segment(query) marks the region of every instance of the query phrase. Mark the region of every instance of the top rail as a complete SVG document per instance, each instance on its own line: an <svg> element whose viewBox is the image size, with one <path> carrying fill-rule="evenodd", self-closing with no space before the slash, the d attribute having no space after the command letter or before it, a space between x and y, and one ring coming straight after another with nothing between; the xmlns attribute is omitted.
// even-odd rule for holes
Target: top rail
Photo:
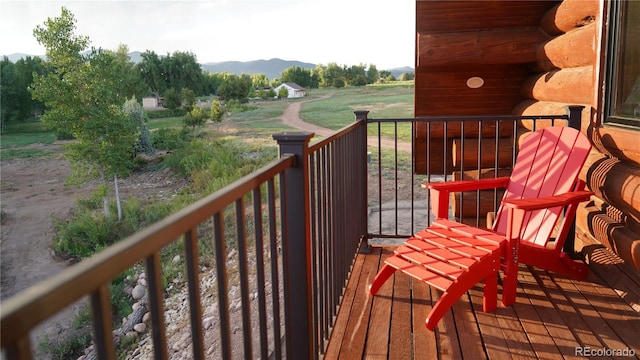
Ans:
<svg viewBox="0 0 640 360"><path fill-rule="evenodd" d="M567 114L563 115L493 115L471 116L428 116L409 118L383 118L379 119L373 118L368 118L367 123L385 123L408 122L414 123L417 122L441 122L458 121L467 122L490 121L508 121L531 120L543 120L547 119L566 120L570 120L570 115Z"/></svg>

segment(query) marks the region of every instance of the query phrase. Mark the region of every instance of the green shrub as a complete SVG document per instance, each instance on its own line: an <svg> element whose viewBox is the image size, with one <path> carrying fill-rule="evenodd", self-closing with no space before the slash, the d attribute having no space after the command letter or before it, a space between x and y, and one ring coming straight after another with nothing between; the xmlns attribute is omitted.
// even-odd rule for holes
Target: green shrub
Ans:
<svg viewBox="0 0 640 360"><path fill-rule="evenodd" d="M138 199L130 198L122 203L123 216L121 222L114 216L106 217L102 211L95 209L101 207L96 199L91 199L80 203L81 208L68 220L54 219L54 236L53 247L56 252L63 257L78 260L88 257L101 250L132 234L136 231L165 217L173 211L172 205L168 203L159 201L143 205ZM112 214L116 212L115 203L110 204Z"/></svg>
<svg viewBox="0 0 640 360"><path fill-rule="evenodd" d="M203 109L196 107L191 110L191 111L187 113L183 119L184 125L193 128L204 125L206 123L207 117Z"/></svg>
<svg viewBox="0 0 640 360"><path fill-rule="evenodd" d="M257 107L253 106L246 105L246 99L245 101L235 100L237 99L233 99L226 102L225 110L234 114L248 111L257 109Z"/></svg>
<svg viewBox="0 0 640 360"><path fill-rule="evenodd" d="M156 130L151 133L152 143L153 141L153 147L158 150L166 150L170 151L179 149L183 147L188 139L189 135L188 132L183 129L166 128L162 128Z"/></svg>
<svg viewBox="0 0 640 360"><path fill-rule="evenodd" d="M221 121L223 116L224 116L224 110L221 104L218 100L214 100L216 101L213 101L210 110L210 114L212 121L216 122Z"/></svg>
<svg viewBox="0 0 640 360"><path fill-rule="evenodd" d="M52 350L52 358L55 360L61 360L74 359L84 354L84 350L91 345L92 337L90 331L79 335L72 335L65 339L57 343L50 343L46 346Z"/></svg>

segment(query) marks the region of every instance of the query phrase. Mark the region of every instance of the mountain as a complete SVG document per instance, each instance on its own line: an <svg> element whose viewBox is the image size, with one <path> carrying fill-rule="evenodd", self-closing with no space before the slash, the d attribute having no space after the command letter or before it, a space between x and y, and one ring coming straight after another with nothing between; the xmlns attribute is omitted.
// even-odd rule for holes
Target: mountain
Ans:
<svg viewBox="0 0 640 360"><path fill-rule="evenodd" d="M389 71L395 78L399 78L403 73L414 73L414 68L406 66L407 67L405 67L390 69L386 70Z"/></svg>
<svg viewBox="0 0 640 360"><path fill-rule="evenodd" d="M25 58L29 56L33 58L35 57L39 57L43 59L46 57L43 55L35 55L20 53L14 53L12 54L6 55L0 56L1 59L5 56L9 59L10 62L15 63L21 59Z"/></svg>
<svg viewBox="0 0 640 360"><path fill-rule="evenodd" d="M236 61L230 61L201 64L201 68L212 73L226 72L238 75L243 73L250 74L265 74L271 80L275 78L279 78L282 72L287 68L296 66L308 69L316 68L316 64L308 63L297 61L290 61L277 58L268 60L257 60L244 62ZM410 67L400 67L402 68L386 69L397 78L403 73L414 72L414 69ZM11 62L15 62L27 56L35 56L21 53L15 53L7 56ZM129 52L130 60L135 63L139 63L142 59L141 54L139 51ZM43 54L37 56L44 58Z"/></svg>
<svg viewBox="0 0 640 360"><path fill-rule="evenodd" d="M142 61L142 57L141 56L142 52L138 51L136 51L128 53L129 56L131 61L136 64Z"/></svg>
<svg viewBox="0 0 640 360"><path fill-rule="evenodd" d="M245 62L231 61L201 64L201 67L211 73L215 73L226 72L239 75L243 73L250 74L264 74L270 79L278 78L283 71L288 68L293 66L297 66L302 68L311 69L316 68L315 64L301 62L299 61L289 61L276 58L268 60L258 60Z"/></svg>

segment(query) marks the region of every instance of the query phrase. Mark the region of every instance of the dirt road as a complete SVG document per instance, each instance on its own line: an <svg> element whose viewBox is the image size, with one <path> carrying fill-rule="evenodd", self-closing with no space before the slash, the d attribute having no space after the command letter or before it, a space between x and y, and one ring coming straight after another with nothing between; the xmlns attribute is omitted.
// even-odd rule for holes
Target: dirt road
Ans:
<svg viewBox="0 0 640 360"><path fill-rule="evenodd" d="M284 124L298 129L315 133L316 135L325 136L331 135L335 131L330 129L322 127L303 121L300 117L300 112L302 104L309 102L328 98L332 96L332 92L321 97L307 100L292 102L285 110L280 118ZM393 149L396 145L399 151L411 152L411 143L398 140L397 145L394 140L386 137L381 137L380 142L381 148ZM368 145L376 147L378 146L378 137L374 136L368 136Z"/></svg>

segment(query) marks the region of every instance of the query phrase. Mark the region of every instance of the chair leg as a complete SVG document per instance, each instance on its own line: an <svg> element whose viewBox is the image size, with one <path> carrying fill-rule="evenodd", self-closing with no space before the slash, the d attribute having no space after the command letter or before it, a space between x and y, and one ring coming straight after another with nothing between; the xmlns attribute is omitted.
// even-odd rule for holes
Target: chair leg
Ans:
<svg viewBox="0 0 640 360"><path fill-rule="evenodd" d="M380 288L397 269L385 263L385 264L375 277L369 287L369 295L375 295Z"/></svg>
<svg viewBox="0 0 640 360"><path fill-rule="evenodd" d="M425 321L426 328L433 331L439 321L444 315L462 295L468 291L470 287L458 283L453 285L444 292L432 309ZM483 280L484 286L483 311L488 312L494 311L497 307L497 274L494 273Z"/></svg>
<svg viewBox="0 0 640 360"><path fill-rule="evenodd" d="M504 306L510 306L515 302L516 298L517 286L518 264L511 263L506 267L504 276L503 285L503 289L502 302Z"/></svg>
<svg viewBox="0 0 640 360"><path fill-rule="evenodd" d="M570 277L577 280L583 280L587 277L589 270L588 265L580 261L576 261L571 258L565 253L561 253L560 258L567 270L565 274Z"/></svg>
<svg viewBox="0 0 640 360"><path fill-rule="evenodd" d="M484 279L483 302L483 312L490 312L494 311L497 307L497 274L494 274Z"/></svg>

